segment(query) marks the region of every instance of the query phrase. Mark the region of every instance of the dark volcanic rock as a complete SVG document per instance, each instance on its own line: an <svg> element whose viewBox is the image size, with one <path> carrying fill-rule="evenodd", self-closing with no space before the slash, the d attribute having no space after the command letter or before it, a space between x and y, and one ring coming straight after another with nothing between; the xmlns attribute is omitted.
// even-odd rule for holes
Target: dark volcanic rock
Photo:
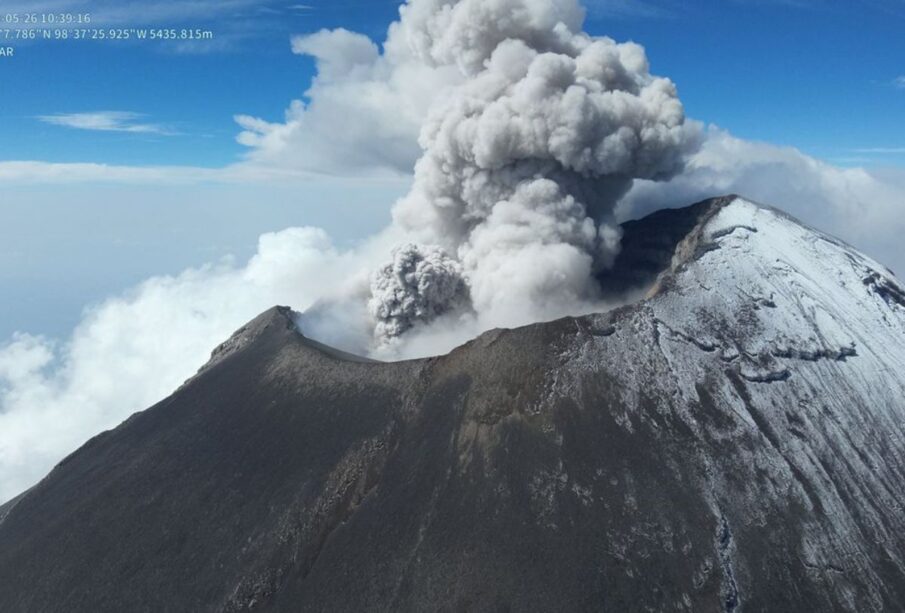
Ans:
<svg viewBox="0 0 905 613"><path fill-rule="evenodd" d="M623 237L621 250L615 260L613 267L598 273L597 278L606 293L618 295L628 292L648 289L654 282L659 274L670 266L678 246L703 220L737 197L732 195L701 202L684 208L659 210L639 220L633 220L622 224Z"/></svg>
<svg viewBox="0 0 905 613"><path fill-rule="evenodd" d="M356 360L302 337L288 308L270 309L236 334L200 373L164 401L90 441L26 494L0 509L0 611L239 611L243 610L380 611L865 611L898 610L905 601L905 377L905 309L892 299L902 287L877 263L770 210L729 198L700 205L681 237L651 239L650 244L672 245L669 257L651 256L663 272L650 299L613 312L488 333L443 357L389 364Z"/></svg>

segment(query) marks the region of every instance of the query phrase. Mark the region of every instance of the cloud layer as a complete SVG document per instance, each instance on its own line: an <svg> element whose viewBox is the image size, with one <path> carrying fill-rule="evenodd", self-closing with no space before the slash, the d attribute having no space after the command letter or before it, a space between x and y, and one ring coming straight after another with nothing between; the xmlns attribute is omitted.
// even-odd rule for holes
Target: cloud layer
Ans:
<svg viewBox="0 0 905 613"><path fill-rule="evenodd" d="M341 29L294 37L292 41L293 52L315 57L318 73L305 95L307 100L294 100L288 109L283 124L244 115L235 118L244 131L238 137L239 142L251 148L250 163L294 171L300 168L338 175L386 170L408 174L421 152L417 140L420 128L433 101L442 96L463 79L455 66L435 67L426 65L414 56L398 25L394 24L389 31L383 52L366 36Z"/></svg>
<svg viewBox="0 0 905 613"><path fill-rule="evenodd" d="M64 114L42 115L37 117L40 121L53 125L84 130L131 133L165 135L176 135L175 131L159 123L149 123L144 121L145 115L139 113L120 111L98 111L94 112Z"/></svg>
<svg viewBox="0 0 905 613"><path fill-rule="evenodd" d="M321 229L292 228L261 236L255 257L240 267L226 261L186 271L177 276L152 278L135 288L88 310L80 325L65 343L27 334L18 334L0 346L0 501L8 499L36 482L59 460L90 437L165 397L204 364L212 349L248 320L274 304L289 304L301 309L334 292L345 292L345 284L367 278L369 260L390 250L383 237L377 237L354 252L340 252Z"/></svg>
<svg viewBox="0 0 905 613"><path fill-rule="evenodd" d="M620 205L620 217L635 217L660 208L680 206L719 194L738 193L757 201L778 207L820 230L835 235L863 250L901 275L905 272L905 252L901 248L899 237L905 233L905 171L870 171L860 168L840 168L815 159L795 149L739 139L716 127L710 127L701 151L691 158L685 172L667 183L639 182Z"/></svg>

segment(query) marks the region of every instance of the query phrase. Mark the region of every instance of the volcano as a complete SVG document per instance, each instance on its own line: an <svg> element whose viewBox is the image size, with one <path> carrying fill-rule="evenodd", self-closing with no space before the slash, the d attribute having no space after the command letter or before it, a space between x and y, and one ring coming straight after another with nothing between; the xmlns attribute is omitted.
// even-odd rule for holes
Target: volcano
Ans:
<svg viewBox="0 0 905 613"><path fill-rule="evenodd" d="M901 609L905 590L905 290L890 271L847 245L768 207L732 195L624 224L624 249L600 282L615 291L644 293L643 299L613 311L486 333L444 356L385 364L347 354L306 338L289 308L276 307L260 315L214 351L210 362L167 399L95 438L64 460L39 484L0 508L0 611L661 611L876 611Z"/></svg>

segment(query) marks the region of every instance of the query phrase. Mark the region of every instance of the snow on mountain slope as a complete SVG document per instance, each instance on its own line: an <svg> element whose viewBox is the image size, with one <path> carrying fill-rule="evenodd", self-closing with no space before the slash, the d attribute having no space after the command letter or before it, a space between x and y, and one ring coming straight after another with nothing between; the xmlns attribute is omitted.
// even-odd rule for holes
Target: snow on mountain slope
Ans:
<svg viewBox="0 0 905 613"><path fill-rule="evenodd" d="M895 611L905 599L905 294L890 272L850 248L774 210L728 196L625 224L626 247L608 277L621 292L654 284L647 298L611 312L489 332L443 356L395 363L366 362L304 339L289 308L274 308L258 317L217 350L210 364L167 399L85 445L11 506L0 507L0 610L21 610L122 611L139 601L147 609L209 611L278 610L671 611L735 613L746 611Z"/></svg>
<svg viewBox="0 0 905 613"><path fill-rule="evenodd" d="M905 372L905 293L887 269L842 243L799 224L778 211L738 199L715 212L714 216L682 245L669 277L674 290L650 304L665 326L673 323L691 336L720 350L722 359L732 362L737 355L741 375L749 380L786 378L800 362L843 361L848 357L861 356L847 365L850 373L890 369L896 373ZM736 322L731 331L712 330L707 323L715 318ZM707 317L694 317L706 311Z"/></svg>
<svg viewBox="0 0 905 613"><path fill-rule="evenodd" d="M574 397L588 377L616 375L626 429L651 419L642 407L674 407L699 439L731 442L727 456L700 451L715 512L726 522L725 504L735 508L731 523L722 523L726 538L740 523L749 534L775 519L774 508L800 504L804 529L797 544L801 563L849 608L883 610L888 568L904 569L905 467L905 291L890 271L847 245L803 225L778 210L730 197L705 212L699 225L679 244L670 269L660 276L648 299L638 305L576 321L588 339L564 356L571 367L558 388L560 397ZM881 545L881 561L864 552L864 538ZM711 406L723 411L719 423L702 417L700 408ZM860 574L867 578L862 585L846 584L847 577ZM733 577L727 553L725 573ZM733 501L719 500L731 491ZM827 579L835 573L841 581Z"/></svg>

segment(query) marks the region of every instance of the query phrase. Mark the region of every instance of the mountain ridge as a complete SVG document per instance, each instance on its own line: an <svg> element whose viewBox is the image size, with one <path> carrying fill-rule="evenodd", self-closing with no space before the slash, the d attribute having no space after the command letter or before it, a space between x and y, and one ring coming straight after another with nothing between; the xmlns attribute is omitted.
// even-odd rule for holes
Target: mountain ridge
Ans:
<svg viewBox="0 0 905 613"><path fill-rule="evenodd" d="M648 299L612 311L486 333L444 356L394 363L364 362L315 343L298 332L288 307L269 309L215 350L212 360L172 396L92 440L12 505L0 527L0 609L135 610L684 610L688 611L807 610L871 611L893 608L905 597L905 430L905 309L895 298L902 287L885 269L842 243L741 198L731 197L673 213L693 228L678 240ZM626 262L662 262L673 236L627 255ZM670 214L661 214L653 225L669 225Z"/></svg>

